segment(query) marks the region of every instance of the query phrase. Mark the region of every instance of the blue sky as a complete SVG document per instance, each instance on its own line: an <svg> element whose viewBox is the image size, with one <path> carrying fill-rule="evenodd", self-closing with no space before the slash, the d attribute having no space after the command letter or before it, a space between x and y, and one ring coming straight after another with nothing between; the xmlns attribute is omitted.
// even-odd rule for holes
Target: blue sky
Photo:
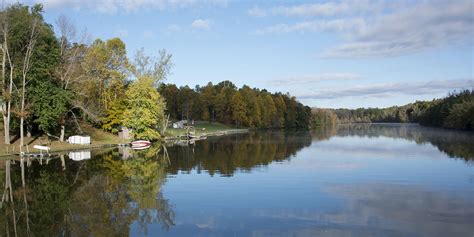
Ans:
<svg viewBox="0 0 474 237"><path fill-rule="evenodd" d="M337 108L342 107L384 107L404 104L418 100L428 100L445 96L451 91L474 88L473 62L474 54L474 4L469 0L437 1L344 0L338 1L250 1L210 0L30 0L22 3L30 4L34 2L45 4L45 19L53 24L59 15L67 15L79 29L87 29L90 39L120 37L127 45L128 54L132 57L137 49L144 48L148 54L158 55L158 50L163 48L173 54L174 69L167 82L179 85L203 85L210 81L214 83L224 80L230 80L241 86L245 84L254 87L265 88L270 91L288 92L308 106Z"/></svg>

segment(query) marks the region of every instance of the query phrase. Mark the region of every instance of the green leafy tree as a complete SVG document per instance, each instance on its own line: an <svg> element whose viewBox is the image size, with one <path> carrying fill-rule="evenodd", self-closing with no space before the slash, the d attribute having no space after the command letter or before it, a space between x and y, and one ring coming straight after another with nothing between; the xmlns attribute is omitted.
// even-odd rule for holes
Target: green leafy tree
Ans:
<svg viewBox="0 0 474 237"><path fill-rule="evenodd" d="M170 118L174 120L178 119L178 98L179 90L177 86L173 84L162 84L159 89L160 94L163 96L166 101L166 111L170 116Z"/></svg>
<svg viewBox="0 0 474 237"><path fill-rule="evenodd" d="M155 140L160 138L160 135L157 130L158 126L164 118L165 103L163 99L154 87L154 80L149 77L141 77L134 81L126 92L126 109L124 113L124 125L132 129L134 137L138 139L142 139Z"/></svg>
<svg viewBox="0 0 474 237"><path fill-rule="evenodd" d="M58 43L51 26L45 22L42 15L43 11L42 5L38 4L30 7L19 4L14 4L1 11L1 28L0 33L2 37L0 42L2 55L2 98L4 118L5 142L9 143L9 136L10 124L12 117L10 112L15 111L16 119L19 119L20 141L20 146L24 145L24 132L25 124L30 128L34 118L44 116L51 116L49 112L39 114L32 110L37 106L33 102L33 87L54 80L53 71L59 60L59 50ZM28 128L28 134L32 131ZM13 92L12 88L17 88ZM50 119L46 118L41 121Z"/></svg>
<svg viewBox="0 0 474 237"><path fill-rule="evenodd" d="M118 133L120 128L120 126L122 126L124 118L124 112L126 108L125 101L126 100L115 100L111 105L107 111L107 115L103 120L102 128L113 133Z"/></svg>
<svg viewBox="0 0 474 237"><path fill-rule="evenodd" d="M63 115L67 113L68 108L68 104L71 98L71 94L67 91L56 85L51 81L37 81L32 87L30 91L32 107L34 114L34 122L37 123L40 129L46 132L53 132L58 126Z"/></svg>
<svg viewBox="0 0 474 237"><path fill-rule="evenodd" d="M103 117L108 109L114 102L114 100L119 100L123 99L124 94L127 81L126 79L129 73L130 67L126 53L125 45L118 37L105 41L99 39L95 40L84 55L84 59L83 66L86 79L84 80L83 91L84 104L93 103L97 109L97 113Z"/></svg>

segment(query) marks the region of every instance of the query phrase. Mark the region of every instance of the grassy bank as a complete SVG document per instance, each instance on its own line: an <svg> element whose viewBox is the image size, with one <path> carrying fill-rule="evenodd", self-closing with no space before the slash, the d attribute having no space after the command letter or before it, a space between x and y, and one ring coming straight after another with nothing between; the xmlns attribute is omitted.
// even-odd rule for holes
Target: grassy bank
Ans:
<svg viewBox="0 0 474 237"><path fill-rule="evenodd" d="M70 144L66 142L59 142L58 139L46 136L47 135L38 136L34 136L30 138L25 137L25 143L26 145L23 150L25 152L29 150L29 152L39 152L32 147L35 145L44 145L50 147L52 152L85 148L93 148L116 144L128 143L128 141L121 139L116 135L106 132L100 129L95 128L88 124L84 123L85 124L81 124L81 128L84 134L91 136L91 145L82 145ZM4 132L5 131L1 130L0 135L1 135L0 148L0 156L6 155L10 155L19 153L20 149L20 141L19 137L12 136L12 144L6 145L3 140Z"/></svg>
<svg viewBox="0 0 474 237"><path fill-rule="evenodd" d="M167 128L165 135L165 139L173 139L185 135L188 131L193 133L198 136L214 136L232 133L241 132L245 132L249 130L246 128L241 128L233 127L223 124L215 122L197 121L192 129L186 130L188 129L172 128Z"/></svg>
<svg viewBox="0 0 474 237"><path fill-rule="evenodd" d="M34 136L30 138L25 137L25 142L26 146L23 149L24 152L40 152L32 147L35 145L42 145L50 147L52 152L89 148L95 148L119 144L129 143L129 141L121 139L116 135L104 131L100 129L95 128L89 124L83 123L81 127L83 134L91 136L91 144L85 145L70 144L66 142L59 142L57 138L49 137L45 135L39 136ZM234 133L247 132L249 129L233 127L219 123L211 122L196 122L195 126L191 129L189 131L198 136L215 136ZM20 153L20 142L19 137L12 136L12 144L4 144L3 137L3 131L0 131L1 140L0 143L0 156L6 156ZM184 129L180 129L168 128L166 132L165 139L174 139L186 134L188 130Z"/></svg>

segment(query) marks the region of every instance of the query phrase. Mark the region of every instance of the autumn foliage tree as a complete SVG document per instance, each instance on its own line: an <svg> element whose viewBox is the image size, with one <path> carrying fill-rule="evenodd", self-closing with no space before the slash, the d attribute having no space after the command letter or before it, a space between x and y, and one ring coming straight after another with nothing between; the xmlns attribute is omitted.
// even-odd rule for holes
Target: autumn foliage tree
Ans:
<svg viewBox="0 0 474 237"><path fill-rule="evenodd" d="M155 140L160 138L160 135L158 131L158 127L164 118L164 113L165 103L163 99L154 87L154 81L151 77L138 77L137 80L133 82L126 92L126 109L123 116L123 124L133 130L133 134L135 138L140 139Z"/></svg>
<svg viewBox="0 0 474 237"><path fill-rule="evenodd" d="M237 125L241 125L247 123L247 119L245 108L245 104L240 93L240 92L237 91L233 96L231 101L232 119L235 123Z"/></svg>

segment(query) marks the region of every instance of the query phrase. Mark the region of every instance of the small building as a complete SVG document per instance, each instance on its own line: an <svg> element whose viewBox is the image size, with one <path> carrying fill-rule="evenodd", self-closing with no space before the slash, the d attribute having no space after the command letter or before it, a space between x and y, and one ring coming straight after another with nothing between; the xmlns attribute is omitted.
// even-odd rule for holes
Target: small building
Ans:
<svg viewBox="0 0 474 237"><path fill-rule="evenodd" d="M130 129L126 127L122 126L119 131L118 134L119 138L123 139L128 140L133 138L132 133L132 129Z"/></svg>
<svg viewBox="0 0 474 237"><path fill-rule="evenodd" d="M188 124L187 120L180 120L182 121L178 121L174 123L173 123L172 127L173 125L173 128L186 128L184 127L188 125Z"/></svg>

